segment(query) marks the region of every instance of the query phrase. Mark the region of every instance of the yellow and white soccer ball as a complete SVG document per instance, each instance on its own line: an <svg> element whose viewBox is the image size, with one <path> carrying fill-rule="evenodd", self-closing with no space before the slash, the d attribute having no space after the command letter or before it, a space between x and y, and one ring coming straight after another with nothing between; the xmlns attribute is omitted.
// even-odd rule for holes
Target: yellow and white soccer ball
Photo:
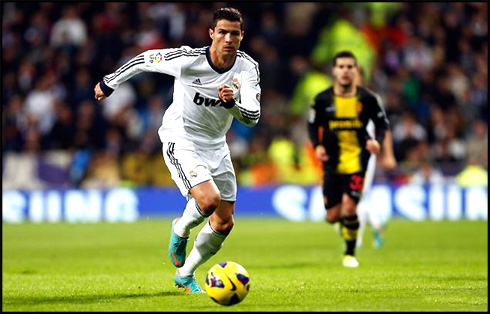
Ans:
<svg viewBox="0 0 490 314"><path fill-rule="evenodd" d="M208 271L205 283L205 290L209 297L217 303L223 305L227 305L227 306L236 304L242 301L248 294L250 287L250 276L244 267L237 263L231 261L227 261L215 265Z"/></svg>

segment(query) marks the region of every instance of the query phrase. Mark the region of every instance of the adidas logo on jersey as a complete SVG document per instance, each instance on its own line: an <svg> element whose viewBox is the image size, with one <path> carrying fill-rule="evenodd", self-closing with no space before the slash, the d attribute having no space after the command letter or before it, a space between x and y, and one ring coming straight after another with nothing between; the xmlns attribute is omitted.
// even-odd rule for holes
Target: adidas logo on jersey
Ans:
<svg viewBox="0 0 490 314"><path fill-rule="evenodd" d="M202 85L202 84L199 78L198 78L191 83L197 85Z"/></svg>

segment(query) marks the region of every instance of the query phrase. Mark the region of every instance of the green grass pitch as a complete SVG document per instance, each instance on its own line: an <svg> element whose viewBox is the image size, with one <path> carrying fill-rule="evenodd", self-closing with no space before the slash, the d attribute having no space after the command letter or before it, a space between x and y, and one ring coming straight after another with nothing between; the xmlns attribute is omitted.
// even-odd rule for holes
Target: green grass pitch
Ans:
<svg viewBox="0 0 490 314"><path fill-rule="evenodd" d="M488 230L486 221L439 221L413 222L395 218L388 224L385 246L376 251L371 245L372 238L368 226L363 247L356 253L361 266L355 270L341 267L342 241L329 224L314 222L296 223L274 218L254 219L237 217L235 227L221 251L198 269L196 277L203 288L207 270L216 263L229 260L242 264L251 276L251 291L242 303L229 307L217 305L206 295L189 295L173 286L174 268L166 255L171 219L144 220L131 224L39 224L3 225L2 311L488 311ZM197 230L193 230L188 247L190 251Z"/></svg>

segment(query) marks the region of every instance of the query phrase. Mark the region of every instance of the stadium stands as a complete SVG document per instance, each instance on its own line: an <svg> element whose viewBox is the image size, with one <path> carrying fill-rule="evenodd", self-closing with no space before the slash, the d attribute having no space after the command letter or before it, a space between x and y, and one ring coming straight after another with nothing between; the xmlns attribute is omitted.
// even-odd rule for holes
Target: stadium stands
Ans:
<svg viewBox="0 0 490 314"><path fill-rule="evenodd" d="M305 119L312 91L329 85L329 58L340 49L347 48L359 53L366 85L381 94L392 125L395 151L400 167L395 173L386 174L379 169L376 179L405 183L428 162L448 179L454 178L469 163L488 171L488 3L347 3L229 2L243 13L246 21L243 48L261 65L262 117L257 127L250 129L234 123L227 137L234 158L239 184L250 185L283 183L289 180L303 184L319 183L319 163L314 160L306 135ZM161 156L161 144L156 133L164 111L172 101L172 78L156 74L142 74L132 79L101 104L93 100L93 88L97 81L137 54L149 49L182 46L200 47L211 43L207 33L202 31L215 7L227 3L63 2L2 2L2 188L81 187L132 185L173 185Z"/></svg>

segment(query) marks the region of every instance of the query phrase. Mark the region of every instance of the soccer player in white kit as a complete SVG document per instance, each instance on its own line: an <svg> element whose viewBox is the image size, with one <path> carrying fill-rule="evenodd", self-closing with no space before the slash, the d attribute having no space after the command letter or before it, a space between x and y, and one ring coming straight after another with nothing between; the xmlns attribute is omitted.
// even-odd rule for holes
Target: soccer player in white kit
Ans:
<svg viewBox="0 0 490 314"><path fill-rule="evenodd" d="M260 116L260 77L258 63L245 53L238 50L244 35L241 12L233 8L221 8L214 12L209 35L212 40L211 46L195 49L185 46L177 48L150 50L140 54L126 63L113 73L105 76L95 87L95 99L101 100L110 95L120 84L136 74L144 71L164 73L175 77L173 102L166 111L158 133L162 143L164 160L171 173L173 179L188 202L181 217L172 221L169 247L168 252L171 262L178 268L174 276L175 285L195 294L203 292L194 276L197 268L217 252L232 229L237 189L236 179L225 137L234 117L249 127L256 125ZM196 236L193 248L186 259L186 245L191 229L199 225L209 216L208 221Z"/></svg>
<svg viewBox="0 0 490 314"><path fill-rule="evenodd" d="M367 224L371 225L374 238L374 246L379 249L383 243L382 233L383 231L383 222L379 214L367 200L368 195L371 189L375 173L377 160L377 155L371 154L365 176L362 197L358 205L358 214L360 226L359 227L359 233L357 238L356 247L358 248L362 246L364 233ZM387 170L395 170L397 163L393 153L391 131L387 130L382 144L381 161L382 166ZM373 137L374 131L374 124L370 121L366 128L369 135Z"/></svg>

